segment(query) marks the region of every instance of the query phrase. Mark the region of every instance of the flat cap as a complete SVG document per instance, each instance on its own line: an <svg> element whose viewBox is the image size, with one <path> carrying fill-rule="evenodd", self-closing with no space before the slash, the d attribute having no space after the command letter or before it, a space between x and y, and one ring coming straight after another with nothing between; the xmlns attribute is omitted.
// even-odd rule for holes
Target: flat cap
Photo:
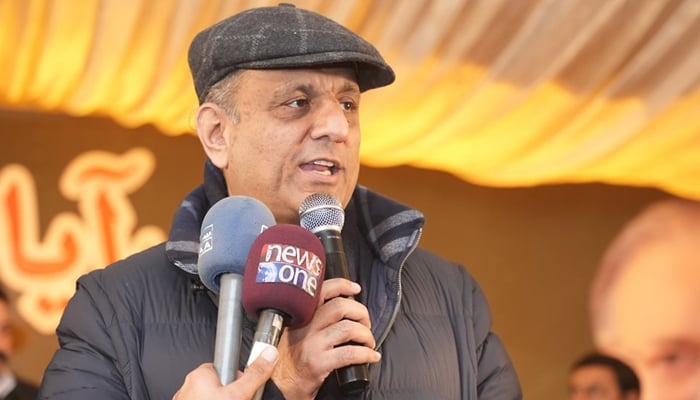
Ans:
<svg viewBox="0 0 700 400"><path fill-rule="evenodd" d="M374 46L353 32L334 21L317 13L286 3L278 6L254 8L231 16L202 31L195 36L189 48L188 60L199 102L203 102L211 86L237 69L282 69L346 63L354 64L357 72L357 82L361 91L388 85L394 81L396 75Z"/></svg>

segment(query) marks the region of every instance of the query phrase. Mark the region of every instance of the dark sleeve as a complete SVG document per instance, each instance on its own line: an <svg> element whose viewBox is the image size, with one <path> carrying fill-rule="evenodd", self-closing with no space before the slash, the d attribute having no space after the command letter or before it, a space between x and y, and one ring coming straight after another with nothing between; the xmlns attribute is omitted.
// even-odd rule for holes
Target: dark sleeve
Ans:
<svg viewBox="0 0 700 400"><path fill-rule="evenodd" d="M477 374L477 385L478 399L483 400L491 399L500 400L508 400L523 399L520 384L516 372L503 344L495 333L491 332L492 321L488 304L485 296L476 282L474 281L473 296L474 318L474 330L477 342L477 355L478 359Z"/></svg>
<svg viewBox="0 0 700 400"><path fill-rule="evenodd" d="M117 365L115 348L110 333L110 329L117 329L115 313L106 300L106 296L94 276L100 272L96 271L81 278L78 283L76 292L68 303L56 332L60 346L47 368L40 387L38 399L103 400L126 400L130 398L123 378Z"/></svg>
<svg viewBox="0 0 700 400"><path fill-rule="evenodd" d="M264 400L284 400L285 398L281 392L272 380L268 380L265 386L263 397Z"/></svg>

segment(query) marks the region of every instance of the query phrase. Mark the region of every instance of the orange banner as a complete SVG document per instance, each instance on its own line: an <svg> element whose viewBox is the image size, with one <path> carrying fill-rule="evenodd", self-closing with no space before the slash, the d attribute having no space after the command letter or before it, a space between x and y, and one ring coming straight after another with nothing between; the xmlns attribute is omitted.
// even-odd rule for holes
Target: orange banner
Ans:
<svg viewBox="0 0 700 400"><path fill-rule="evenodd" d="M60 319L64 306L75 290L75 281L81 275L93 269L102 267L123 257L162 241L166 236L163 230L156 226L138 227L137 213L128 196L143 186L151 176L155 167L155 157L148 149L134 148L121 155L102 151L89 151L73 159L61 174L59 185L62 196L77 203L78 213L66 212L53 216L42 235L39 222L40 210L34 178L28 169L18 164L9 165L0 170L0 282L18 293L17 308L20 314L34 329L43 334L52 334Z"/></svg>

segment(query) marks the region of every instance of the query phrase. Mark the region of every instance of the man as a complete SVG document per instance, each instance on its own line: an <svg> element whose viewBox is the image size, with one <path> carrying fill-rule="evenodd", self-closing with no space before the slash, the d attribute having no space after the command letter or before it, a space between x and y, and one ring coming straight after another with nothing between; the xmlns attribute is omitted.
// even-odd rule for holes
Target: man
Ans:
<svg viewBox="0 0 700 400"><path fill-rule="evenodd" d="M623 360L637 372L641 383L643 399L683 400L700 399L700 204L689 200L669 199L652 204L625 226L606 252L592 287L591 298L591 315L594 338L598 348Z"/></svg>
<svg viewBox="0 0 700 400"><path fill-rule="evenodd" d="M190 194L177 212L168 242L81 278L57 330L61 346L47 369L39 396L46 399L171 399L229 399L248 398L261 383L257 378L220 387L211 364L215 338L216 306L196 275L199 232L203 216L212 204L228 195L256 197L272 211L277 223L298 224L299 205L310 193L324 192L338 199L346 209L342 234L352 280L338 278L324 281L321 301L311 322L302 328L285 330L278 347L279 355L263 394L265 399L342 399L333 370L353 364L369 364L370 387L356 398L379 399L515 399L521 396L516 374L500 340L490 332L491 319L485 297L467 271L417 247L423 223L422 214L357 185L359 170L359 111L361 92L393 83L394 73L374 47L341 25L315 13L286 4L247 10L198 33L190 46L189 61L200 105L194 122L206 155L205 183ZM255 322L245 321L241 365L248 358ZM262 364L258 378L268 373L270 364Z"/></svg>
<svg viewBox="0 0 700 400"><path fill-rule="evenodd" d="M569 400L638 400L640 391L639 381L633 370L627 365L618 359L603 354L591 353L582 357L573 364L569 376Z"/></svg>
<svg viewBox="0 0 700 400"><path fill-rule="evenodd" d="M4 291L0 288L0 400L32 400L36 399L37 393L37 388L35 385L20 379L13 373L8 364L16 345L15 338L16 331L13 326L9 298Z"/></svg>

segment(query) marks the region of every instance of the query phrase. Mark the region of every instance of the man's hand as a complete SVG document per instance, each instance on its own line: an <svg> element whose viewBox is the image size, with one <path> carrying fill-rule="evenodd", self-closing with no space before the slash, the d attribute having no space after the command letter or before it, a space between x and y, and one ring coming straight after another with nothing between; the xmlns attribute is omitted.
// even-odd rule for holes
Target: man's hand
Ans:
<svg viewBox="0 0 700 400"><path fill-rule="evenodd" d="M214 400L251 400L258 388L262 387L271 376L278 359L278 351L273 347L268 347L261 354L243 373L239 372L238 378L228 385L222 386L217 373L212 363L202 364L187 375L181 388L175 394L172 400L199 400L203 399Z"/></svg>
<svg viewBox="0 0 700 400"><path fill-rule="evenodd" d="M297 329L287 329L281 338L278 348L280 353L280 366L276 368L272 378L278 388L287 400L313 399L327 376L334 370L341 367L354 364L374 363L380 361L380 354L374 350L375 341L370 328L370 320L367 308L360 303L344 296L354 296L362 290L358 284L342 278L328 279L323 283L320 303L311 322L305 326ZM342 345L353 341L354 345Z"/></svg>

